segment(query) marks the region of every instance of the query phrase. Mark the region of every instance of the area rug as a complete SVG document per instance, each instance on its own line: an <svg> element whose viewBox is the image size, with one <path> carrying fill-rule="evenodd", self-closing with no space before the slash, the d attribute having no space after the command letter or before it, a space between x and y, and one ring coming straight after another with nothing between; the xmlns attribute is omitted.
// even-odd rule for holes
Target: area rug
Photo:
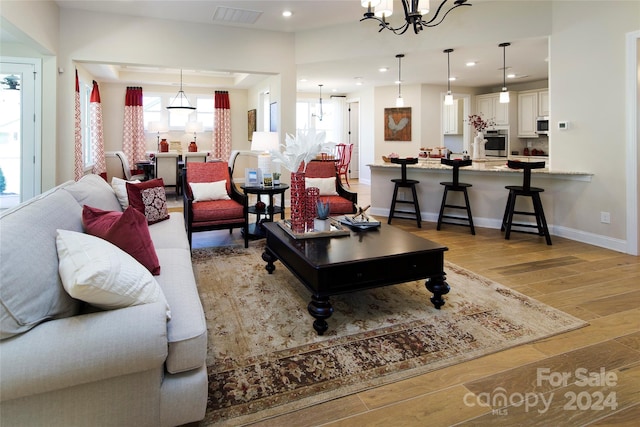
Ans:
<svg viewBox="0 0 640 427"><path fill-rule="evenodd" d="M312 326L312 319L306 308L311 294L279 261L273 274L268 274L262 259L263 243L253 242L248 250L241 246L195 249L192 256L197 282L207 321L209 338L208 355L209 395L206 416L201 425L239 425L279 415L367 389L403 379L584 326L585 322L451 263L446 263L445 270L451 290L445 297L445 304L439 311L432 306L423 280L331 297L334 313L328 320L329 328L324 336L318 336Z"/></svg>

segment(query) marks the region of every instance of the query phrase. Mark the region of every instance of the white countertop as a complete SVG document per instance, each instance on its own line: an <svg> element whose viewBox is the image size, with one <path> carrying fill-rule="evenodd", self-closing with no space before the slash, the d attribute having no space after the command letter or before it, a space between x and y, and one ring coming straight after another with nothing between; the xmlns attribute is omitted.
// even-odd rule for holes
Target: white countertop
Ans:
<svg viewBox="0 0 640 427"><path fill-rule="evenodd" d="M499 172L514 173L522 173L522 169L512 169L506 166L507 158L486 158L484 159L474 159L472 166L461 167L459 171L473 171L495 173ZM440 163L440 159L420 159L417 164L407 164L407 169L428 171L431 170L450 170L452 167ZM565 175L588 176L592 176L592 173L577 171L570 171L550 170L546 167L541 169L533 169L532 173L546 174L551 175ZM367 165L373 168L400 168L400 164L380 161L379 163ZM543 159L537 160L534 158L530 158L529 162L542 161Z"/></svg>

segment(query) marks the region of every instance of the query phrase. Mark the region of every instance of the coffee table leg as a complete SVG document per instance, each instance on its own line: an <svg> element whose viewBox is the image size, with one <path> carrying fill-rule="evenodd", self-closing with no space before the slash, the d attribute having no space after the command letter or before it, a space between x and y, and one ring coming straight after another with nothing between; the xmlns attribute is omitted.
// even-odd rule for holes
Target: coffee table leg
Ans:
<svg viewBox="0 0 640 427"><path fill-rule="evenodd" d="M432 277L427 279L425 285L428 290L434 294L430 299L436 309L440 309L441 306L445 304L445 300L441 296L447 294L450 290L449 284L445 281L446 277L444 273L440 276Z"/></svg>
<svg viewBox="0 0 640 427"><path fill-rule="evenodd" d="M274 262L278 259L267 249L266 248L262 255L262 259L268 264L264 267L268 272L270 275L275 269L275 267Z"/></svg>
<svg viewBox="0 0 640 427"><path fill-rule="evenodd" d="M319 335L323 335L328 328L328 324L325 320L331 316L333 312L333 308L330 302L328 297L321 297L313 295L312 300L308 305L308 310L311 315L316 319L313 323L314 328Z"/></svg>

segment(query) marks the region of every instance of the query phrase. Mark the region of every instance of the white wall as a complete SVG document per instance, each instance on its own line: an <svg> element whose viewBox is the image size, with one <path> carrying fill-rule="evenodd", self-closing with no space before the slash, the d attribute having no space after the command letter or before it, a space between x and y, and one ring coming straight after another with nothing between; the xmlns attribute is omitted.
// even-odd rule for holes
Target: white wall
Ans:
<svg viewBox="0 0 640 427"><path fill-rule="evenodd" d="M550 77L549 81L551 114L550 119L550 160L552 169L589 171L594 174L591 184L582 191L556 202L554 215L562 225L575 230L581 230L615 239L626 239L626 211L625 192L626 186L625 143L625 33L640 29L640 2L589 2L561 2L553 3L553 27L550 39ZM561 120L570 121L570 129L566 131L557 131L557 122ZM611 213L611 224L600 224L600 215L602 211Z"/></svg>

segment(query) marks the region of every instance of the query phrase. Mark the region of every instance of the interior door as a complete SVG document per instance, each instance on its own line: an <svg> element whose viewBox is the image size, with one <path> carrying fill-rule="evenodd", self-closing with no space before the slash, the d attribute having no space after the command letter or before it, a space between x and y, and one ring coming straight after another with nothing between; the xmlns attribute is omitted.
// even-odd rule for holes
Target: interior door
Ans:
<svg viewBox="0 0 640 427"><path fill-rule="evenodd" d="M36 113L36 81L40 80L34 63L15 61L3 57L0 61L0 166L4 180L4 190L0 198L1 208L8 208L33 197L40 192L39 172L39 152L36 145L36 129L38 117Z"/></svg>
<svg viewBox="0 0 640 427"><path fill-rule="evenodd" d="M359 161L360 157L359 152L359 102L350 102L348 105L348 142L353 144L352 158L350 164L350 172L349 177L352 179L359 179Z"/></svg>

